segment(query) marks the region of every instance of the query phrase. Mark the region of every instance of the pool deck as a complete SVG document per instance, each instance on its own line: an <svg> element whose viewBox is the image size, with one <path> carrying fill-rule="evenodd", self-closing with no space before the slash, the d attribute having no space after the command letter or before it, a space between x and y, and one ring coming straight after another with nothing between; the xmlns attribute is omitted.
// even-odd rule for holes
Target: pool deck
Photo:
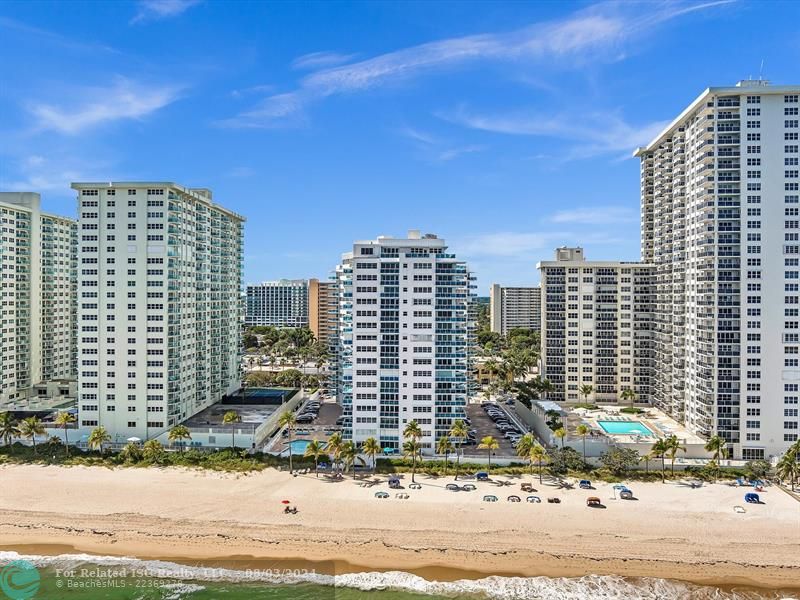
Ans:
<svg viewBox="0 0 800 600"><path fill-rule="evenodd" d="M600 406L599 410L591 410L579 408L572 409L571 416L577 420L586 424L598 435L605 436L619 443L626 443L638 441L653 443L659 438L675 435L685 444L705 444L704 440L684 427L665 413L654 407L641 408L645 411L637 416L619 412L622 407L610 406ZM639 422L650 431L653 435L627 434L616 434L605 431L599 423L600 421Z"/></svg>

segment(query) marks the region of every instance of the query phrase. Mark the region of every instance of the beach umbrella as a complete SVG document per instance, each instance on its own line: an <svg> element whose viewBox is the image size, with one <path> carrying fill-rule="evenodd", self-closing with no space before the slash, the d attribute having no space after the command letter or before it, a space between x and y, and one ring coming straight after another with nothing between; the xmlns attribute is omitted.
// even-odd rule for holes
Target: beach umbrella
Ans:
<svg viewBox="0 0 800 600"><path fill-rule="evenodd" d="M290 501L288 500L282 500L281 504L290 504Z"/></svg>
<svg viewBox="0 0 800 600"><path fill-rule="evenodd" d="M131 438L127 438L127 442L136 443L142 442L141 441L141 439L137 437L129 437Z"/></svg>

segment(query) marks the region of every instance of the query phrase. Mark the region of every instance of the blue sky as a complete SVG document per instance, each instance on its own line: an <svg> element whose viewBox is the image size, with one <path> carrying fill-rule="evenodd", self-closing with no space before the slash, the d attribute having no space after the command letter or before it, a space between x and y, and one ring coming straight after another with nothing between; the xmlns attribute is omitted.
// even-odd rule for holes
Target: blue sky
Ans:
<svg viewBox="0 0 800 600"><path fill-rule="evenodd" d="M401 234L411 228L439 234L477 272L481 296L492 281L516 285L536 282L535 261L550 258L554 246L583 244L589 258L636 260L639 254L638 161L629 157L634 147L646 142L708 86L729 85L760 72L776 84L798 83L800 76L800 2L715 1L626 3L512 2L311 2L293 3L144 0L140 2L3 2L0 14L0 189L38 191L50 212L75 214L70 180L171 180L190 187L210 187L217 202L246 215L246 279L325 277L354 240Z"/></svg>

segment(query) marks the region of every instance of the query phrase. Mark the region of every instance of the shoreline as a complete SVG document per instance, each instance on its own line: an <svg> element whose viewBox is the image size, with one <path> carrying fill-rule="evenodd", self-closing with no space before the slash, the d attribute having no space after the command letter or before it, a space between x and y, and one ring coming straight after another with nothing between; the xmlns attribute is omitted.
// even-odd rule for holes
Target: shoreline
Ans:
<svg viewBox="0 0 800 600"><path fill-rule="evenodd" d="M353 480L330 481L272 471L246 476L167 471L42 467L3 467L0 472L16 495L4 494L0 501L0 549L38 555L81 553L167 561L185 565L239 569L304 568L328 575L370 571L403 571L431 580L477 579L493 575L508 577L579 577L589 574L661 578L728 589L738 587L800 592L800 503L774 488L768 495L769 515L747 514L748 520L704 503L725 504L733 491L720 484L701 491L660 484L635 484L641 498L637 503L610 504L603 512L585 508L581 490L562 491L562 505L483 503L478 495L445 492L444 481L419 477L425 486L411 501L373 499L374 488L364 490ZM299 515L283 516L279 498L290 497L301 507ZM683 499L685 510L671 502L656 504L660 496L670 500L670 495ZM496 494L513 493L509 486L503 491L493 485ZM541 489L542 498L557 491ZM592 493L605 497L605 490Z"/></svg>

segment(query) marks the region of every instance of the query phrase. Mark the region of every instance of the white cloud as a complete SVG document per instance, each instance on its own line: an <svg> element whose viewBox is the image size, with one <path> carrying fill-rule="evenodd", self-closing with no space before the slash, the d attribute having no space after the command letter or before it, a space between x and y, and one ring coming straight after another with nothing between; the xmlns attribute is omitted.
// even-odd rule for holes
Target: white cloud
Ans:
<svg viewBox="0 0 800 600"><path fill-rule="evenodd" d="M17 177L12 180L0 179L0 187L14 191L24 191L51 192L57 195L66 195L71 194L70 185L73 181L93 180L100 176L101 171L103 179L109 179L108 169L111 165L106 161L101 160L88 163L71 156L45 156L33 154L21 158L16 163L16 169Z"/></svg>
<svg viewBox="0 0 800 600"><path fill-rule="evenodd" d="M451 148L439 153L438 158L441 161L449 161L463 155L483 151L485 146L473 144L466 146Z"/></svg>
<svg viewBox="0 0 800 600"><path fill-rule="evenodd" d="M640 216L638 213L628 208L616 206L606 206L602 207L580 208L556 212L550 220L555 223L598 225L639 222Z"/></svg>
<svg viewBox="0 0 800 600"><path fill-rule="evenodd" d="M357 55L353 54L343 54L326 51L306 54L293 60L291 64L292 68L297 69L317 69L326 68L342 64L350 61Z"/></svg>
<svg viewBox="0 0 800 600"><path fill-rule="evenodd" d="M301 111L310 102L334 95L364 91L382 85L466 63L480 61L546 61L550 66L565 63L571 66L599 60L617 59L620 55L619 49L622 43L642 34L658 24L686 13L728 3L734 0L720 0L703 4L683 2L664 2L656 4L628 4L616 2L602 3L577 12L565 19L537 24L509 33L487 33L435 41L387 53L351 64L322 69L303 78L296 90L264 100L269 105L276 97L281 107L291 106L294 111ZM257 107L225 121L224 125L236 127L275 127L274 121L292 116L287 111L261 110ZM293 99L289 106L285 101L287 96Z"/></svg>
<svg viewBox="0 0 800 600"><path fill-rule="evenodd" d="M200 3L200 0L140 0L138 3L138 10L136 15L131 19L130 23L133 24L149 21L176 17L192 7Z"/></svg>
<svg viewBox="0 0 800 600"><path fill-rule="evenodd" d="M129 119L141 119L173 102L178 98L179 88L170 86L146 85L118 77L112 85L101 88L86 88L78 91L79 101L68 107L45 103L31 103L27 108L35 120L37 130L52 130L64 134L72 135L107 122Z"/></svg>
<svg viewBox="0 0 800 600"><path fill-rule="evenodd" d="M556 114L550 115L529 111L518 111L505 113L485 114L472 113L463 108L451 113L441 113L440 117L451 122L474 129L497 133L549 137L580 141L580 145L572 149L572 158L586 157L609 152L629 151L638 146L648 143L667 125L669 121L657 121L638 126L631 125L618 115L613 113L588 113L580 111L572 111L569 115Z"/></svg>

